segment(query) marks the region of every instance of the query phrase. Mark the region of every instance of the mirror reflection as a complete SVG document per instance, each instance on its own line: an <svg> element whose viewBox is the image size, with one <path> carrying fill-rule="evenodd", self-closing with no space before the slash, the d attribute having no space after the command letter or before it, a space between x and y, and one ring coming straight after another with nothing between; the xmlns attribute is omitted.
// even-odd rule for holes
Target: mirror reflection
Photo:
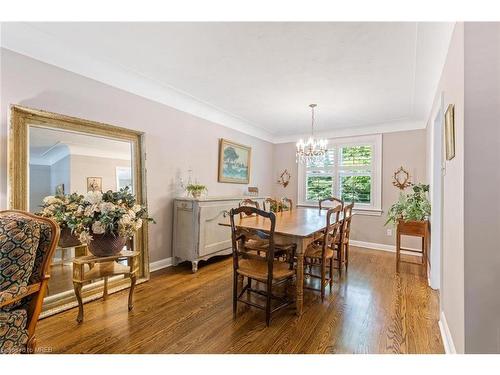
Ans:
<svg viewBox="0 0 500 375"><path fill-rule="evenodd" d="M132 146L129 142L51 128L45 128L37 126L29 126L29 211L35 213L40 211L44 198L74 193L84 194L90 191L115 191L128 187L133 193ZM47 296L53 296L60 293L73 290L72 275L72 262L75 257L89 255L86 246L81 246L78 242L62 233L52 264L51 277L48 288Z"/></svg>

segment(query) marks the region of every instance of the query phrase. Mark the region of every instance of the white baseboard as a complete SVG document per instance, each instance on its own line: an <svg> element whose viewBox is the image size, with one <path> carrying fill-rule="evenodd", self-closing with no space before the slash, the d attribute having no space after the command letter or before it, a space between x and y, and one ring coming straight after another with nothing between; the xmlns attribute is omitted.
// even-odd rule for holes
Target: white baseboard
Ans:
<svg viewBox="0 0 500 375"><path fill-rule="evenodd" d="M352 240L348 242L353 246L367 248L375 250L378 250L392 252L396 252L396 248L395 245L381 244L362 241ZM421 254L414 253L405 251L401 251L402 254L404 254L416 256L421 256ZM420 251L420 249L408 248L411 250L415 250Z"/></svg>
<svg viewBox="0 0 500 375"><path fill-rule="evenodd" d="M447 354L456 354L456 350L451 333L448 326L444 312L441 312L440 317L440 319L438 323L443 343L446 355Z"/></svg>
<svg viewBox="0 0 500 375"><path fill-rule="evenodd" d="M158 261L152 262L150 264L150 272L158 271L158 270L172 266L173 262L173 258L171 257L167 258L165 258Z"/></svg>

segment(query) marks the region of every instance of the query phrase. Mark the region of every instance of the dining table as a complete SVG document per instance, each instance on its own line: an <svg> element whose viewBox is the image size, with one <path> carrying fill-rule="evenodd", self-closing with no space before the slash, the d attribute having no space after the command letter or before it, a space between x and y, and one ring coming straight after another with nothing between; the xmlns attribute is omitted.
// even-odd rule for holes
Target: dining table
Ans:
<svg viewBox="0 0 500 375"><path fill-rule="evenodd" d="M296 255L297 264L296 271L296 309L297 315L301 315L303 311L304 255L307 246L314 240L317 235L325 230L326 226L326 216L327 210L319 210L318 208L302 207L297 207L290 210L275 213L276 220L275 225L275 233L274 237L276 242L292 242L297 244ZM244 229L269 233L270 229L270 219L259 216L246 216L240 217L239 215L235 217L235 226ZM228 217L218 224L225 226L230 226L230 221Z"/></svg>

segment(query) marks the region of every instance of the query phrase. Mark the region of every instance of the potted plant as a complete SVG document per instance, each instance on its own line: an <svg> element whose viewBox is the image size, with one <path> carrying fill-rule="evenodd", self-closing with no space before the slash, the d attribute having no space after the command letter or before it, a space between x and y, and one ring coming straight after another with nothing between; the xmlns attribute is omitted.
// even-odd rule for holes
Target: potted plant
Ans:
<svg viewBox="0 0 500 375"><path fill-rule="evenodd" d="M91 253L97 256L110 256L119 253L125 245L128 238L132 237L142 226L144 221L155 221L147 215L147 211L145 207L136 203L136 199L127 186L119 191L114 192L110 190L104 193L98 191L88 192L82 199L77 209L74 217L74 221L70 221L68 225L79 237L80 241L87 244Z"/></svg>
<svg viewBox="0 0 500 375"><path fill-rule="evenodd" d="M429 189L429 185L421 184L417 184L412 187L412 192L407 194L401 193L397 202L394 203L390 208L387 215L387 220L385 225L391 224L396 225L396 224L413 222L416 223L422 223L422 225L427 225L429 216L431 212L431 206L427 196Z"/></svg>
<svg viewBox="0 0 500 375"><path fill-rule="evenodd" d="M193 196L193 198L197 199L200 198L201 194L208 191L205 185L197 184L188 184L186 187L186 191Z"/></svg>
<svg viewBox="0 0 500 375"><path fill-rule="evenodd" d="M61 230L60 238L58 244L59 247L64 248L78 246L82 244L78 237L71 228L72 224L76 221L78 215L77 210L83 199L83 196L73 192L73 194L64 195L48 196L44 198L41 207L43 209L35 214L41 216L51 218L58 223Z"/></svg>

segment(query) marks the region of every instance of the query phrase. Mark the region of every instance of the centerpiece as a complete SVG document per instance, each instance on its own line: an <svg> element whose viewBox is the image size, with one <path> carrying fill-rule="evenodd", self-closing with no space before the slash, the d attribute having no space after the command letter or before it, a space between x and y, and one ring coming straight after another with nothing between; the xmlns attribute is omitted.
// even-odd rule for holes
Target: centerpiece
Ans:
<svg viewBox="0 0 500 375"><path fill-rule="evenodd" d="M137 203L135 197L130 191L129 186L114 192L110 190L104 193L97 191L90 191L84 195L73 194L69 196L59 197L48 197L44 199L45 206L41 215L51 217L69 229L72 236L78 239L80 243L87 244L90 252L94 255L100 257L116 255L123 249L128 239L134 235L142 226L144 221L155 221L147 215L146 207ZM64 222L58 221L58 217L64 218Z"/></svg>
<svg viewBox="0 0 500 375"><path fill-rule="evenodd" d="M71 228L77 220L77 216L80 216L77 210L84 197L76 193L65 195L48 196L44 198L41 206L42 210L36 213L36 215L50 218L57 222L61 230L58 246L62 248L67 248L82 245L82 243L78 237Z"/></svg>
<svg viewBox="0 0 500 375"><path fill-rule="evenodd" d="M201 194L204 192L208 191L205 185L199 184L188 184L186 187L186 191L193 196L193 198L197 199L200 198Z"/></svg>

